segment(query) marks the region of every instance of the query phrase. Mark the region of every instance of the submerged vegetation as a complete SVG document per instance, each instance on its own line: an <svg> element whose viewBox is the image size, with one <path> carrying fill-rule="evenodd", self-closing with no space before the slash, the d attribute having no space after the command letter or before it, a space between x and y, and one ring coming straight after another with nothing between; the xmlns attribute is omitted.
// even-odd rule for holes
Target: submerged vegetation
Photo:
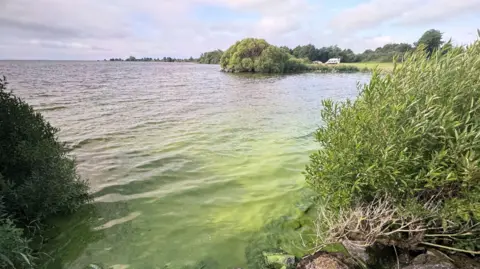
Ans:
<svg viewBox="0 0 480 269"><path fill-rule="evenodd" d="M480 254L480 40L466 48L453 48L448 51L419 49L407 58L403 64L395 66L391 74L384 75L374 72L370 82L363 87L359 97L355 101L337 102L330 100L323 101L322 118L325 124L315 133L321 149L312 155L306 171L306 181L324 200L326 207L318 221L325 231L324 240L362 240L369 244L382 243L403 248L414 248L420 245L474 254Z"/></svg>
<svg viewBox="0 0 480 269"><path fill-rule="evenodd" d="M0 79L0 223L0 265L18 268L32 268L32 252L28 245L28 236L41 234L46 220L52 216L72 213L82 205L90 200L87 183L79 178L76 172L75 161L67 155L68 150L64 143L59 142L57 138L58 129L53 127L38 113L34 111L32 107L7 90L7 83L5 79Z"/></svg>

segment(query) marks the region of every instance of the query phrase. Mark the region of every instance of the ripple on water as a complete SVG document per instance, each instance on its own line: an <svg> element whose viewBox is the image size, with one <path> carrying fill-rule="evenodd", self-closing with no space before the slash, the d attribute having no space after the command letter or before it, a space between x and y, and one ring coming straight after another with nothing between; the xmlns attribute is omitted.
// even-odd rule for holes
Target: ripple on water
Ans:
<svg viewBox="0 0 480 269"><path fill-rule="evenodd" d="M120 224L130 221L134 220L136 218L141 215L141 212L133 212L128 215L124 217L112 220L109 221L104 224L101 225L93 228L95 231L107 229Z"/></svg>
<svg viewBox="0 0 480 269"><path fill-rule="evenodd" d="M15 93L33 105L55 126L61 129L59 136L70 145L77 160L79 173L90 182L95 202L74 216L57 222L61 229L47 247L55 260L47 268L83 269L86 264L97 263L110 268L182 268L187 265L214 264L219 268L246 267L245 252L249 237L267 223L291 212L303 183L301 172L308 161L308 155L316 148L312 133L321 124L319 112L323 98L343 99L356 97L356 81L367 81L366 75L304 74L292 76L240 76L221 73L218 66L187 64L83 62L0 62L0 66L15 87Z"/></svg>

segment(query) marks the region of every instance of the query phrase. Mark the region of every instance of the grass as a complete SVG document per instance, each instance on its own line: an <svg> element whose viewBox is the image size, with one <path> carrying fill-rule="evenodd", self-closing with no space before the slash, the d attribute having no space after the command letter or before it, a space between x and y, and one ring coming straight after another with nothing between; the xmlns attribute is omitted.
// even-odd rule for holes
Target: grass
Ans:
<svg viewBox="0 0 480 269"><path fill-rule="evenodd" d="M369 69L371 70L377 68L381 70L390 72L393 71L394 64L392 63L394 62L361 62L357 63L346 63L341 65L352 66L354 66L360 69L361 70L365 69Z"/></svg>

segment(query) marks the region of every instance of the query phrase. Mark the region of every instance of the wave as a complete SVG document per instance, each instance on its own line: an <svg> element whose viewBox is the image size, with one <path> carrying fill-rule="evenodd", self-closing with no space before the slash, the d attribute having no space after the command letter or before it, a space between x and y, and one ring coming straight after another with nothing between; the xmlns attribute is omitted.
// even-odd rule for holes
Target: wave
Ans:
<svg viewBox="0 0 480 269"><path fill-rule="evenodd" d="M36 111L41 112L49 111L53 111L67 109L70 107L64 106L53 106L51 107L40 107L36 108Z"/></svg>

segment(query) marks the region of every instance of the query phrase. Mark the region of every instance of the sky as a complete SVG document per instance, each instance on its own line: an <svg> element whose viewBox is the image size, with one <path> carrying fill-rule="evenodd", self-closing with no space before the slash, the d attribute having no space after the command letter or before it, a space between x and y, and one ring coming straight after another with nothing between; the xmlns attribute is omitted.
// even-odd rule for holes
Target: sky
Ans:
<svg viewBox="0 0 480 269"><path fill-rule="evenodd" d="M236 41L246 37L265 38L270 44L292 46L312 44L318 47L334 45L360 52L366 49L373 49L388 43L401 42L414 43L426 30L434 28L443 32L445 39L452 39L455 44L468 44L477 39L477 30L480 26L480 0L286 0L0 0L0 59L95 60L116 57L126 58L131 55L138 57L198 57L203 52L218 49L225 50Z"/></svg>

